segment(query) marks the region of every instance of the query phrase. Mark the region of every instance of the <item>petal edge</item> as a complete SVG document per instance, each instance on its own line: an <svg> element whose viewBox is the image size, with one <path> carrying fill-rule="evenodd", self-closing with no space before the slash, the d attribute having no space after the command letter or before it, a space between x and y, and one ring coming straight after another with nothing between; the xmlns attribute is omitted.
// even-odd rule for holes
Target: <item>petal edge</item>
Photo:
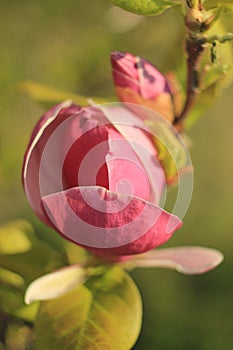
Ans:
<svg viewBox="0 0 233 350"><path fill-rule="evenodd" d="M174 269L178 272L191 275L197 274L201 274L209 271L215 268L222 262L224 258L222 253L215 249L196 246L191 247L187 246L183 246L181 247L169 248L152 251L131 259L128 263L134 264L135 267L158 267Z"/></svg>

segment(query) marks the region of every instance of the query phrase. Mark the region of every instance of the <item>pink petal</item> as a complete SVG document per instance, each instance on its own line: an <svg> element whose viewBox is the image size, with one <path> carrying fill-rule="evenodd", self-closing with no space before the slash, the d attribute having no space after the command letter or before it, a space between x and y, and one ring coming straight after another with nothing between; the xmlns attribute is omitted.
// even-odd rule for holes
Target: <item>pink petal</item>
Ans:
<svg viewBox="0 0 233 350"><path fill-rule="evenodd" d="M223 254L217 250L211 248L207 248L196 246L191 247L187 246L171 248L155 250L131 259L128 263L132 263L136 267L163 267L177 270L179 272L185 274L201 274L213 269L220 264L223 260Z"/></svg>
<svg viewBox="0 0 233 350"><path fill-rule="evenodd" d="M141 95L144 99L153 99L157 96L165 91L168 92L170 91L166 79L151 63L147 61L143 58L135 56L129 53L125 53L114 51L111 54L111 59L113 70L113 77L115 85L121 87L126 87L130 88Z"/></svg>
<svg viewBox="0 0 233 350"><path fill-rule="evenodd" d="M154 204L145 201L139 198L109 191L102 187L94 186L90 187L80 187L71 189L44 197L42 200L45 210L52 223L64 237L82 246L98 255L105 256L115 256L130 255L145 252L166 242L172 235L174 231L180 227L182 223L177 217L170 214Z"/></svg>
<svg viewBox="0 0 233 350"><path fill-rule="evenodd" d="M136 70L135 65L135 61L134 56L128 53L125 53L114 51L111 54L110 59L111 57L112 70L113 78L115 86L126 87L128 87L135 91L139 93L139 84L138 80L139 80L137 68Z"/></svg>
<svg viewBox="0 0 233 350"><path fill-rule="evenodd" d="M68 136L69 142L73 137L75 141L71 146L66 146L69 150L64 161L63 169L65 181L63 181L64 189L80 186L101 186L115 192L120 192L137 196L146 200L149 198L150 186L148 183L148 177L145 171L143 163L136 155L129 141L115 128L115 124L113 124L102 114L102 110L95 108L97 116L93 115L85 124L89 124L88 130L82 133L78 133L79 119L75 118L71 124ZM120 112L121 114L127 109L122 107ZM75 131L74 137L71 136L74 129ZM130 128L135 129L132 125Z"/></svg>
<svg viewBox="0 0 233 350"><path fill-rule="evenodd" d="M60 165L57 165L58 170L62 172L64 189L79 186L97 185L108 187L109 183L108 178L108 174L105 157L109 150L108 143L108 120L103 116L102 112L97 109L91 107L83 110L79 118L73 118L69 123L65 135L56 136L57 141L63 143L63 147L65 155ZM101 172L97 173L99 169Z"/></svg>
<svg viewBox="0 0 233 350"><path fill-rule="evenodd" d="M44 213L43 208L41 205L41 200L39 172L40 164L44 149L48 140L53 132L64 120L66 118L72 114L80 110L79 106L74 105L69 101L68 101L54 107L45 114L40 120L35 127L33 132L27 149L25 154L22 175L23 179L23 183L26 194L30 204L35 212L41 220L47 224L49 224L49 220L46 217Z"/></svg>
<svg viewBox="0 0 233 350"><path fill-rule="evenodd" d="M147 179L149 183L149 197L141 196L135 193L133 194L154 203L158 205L166 182L164 171L157 157L157 151L152 141L153 135L148 130L141 119L127 108L118 103L115 104L101 106L101 108L108 119L126 140L139 159L145 171ZM138 179L142 186L141 178Z"/></svg>

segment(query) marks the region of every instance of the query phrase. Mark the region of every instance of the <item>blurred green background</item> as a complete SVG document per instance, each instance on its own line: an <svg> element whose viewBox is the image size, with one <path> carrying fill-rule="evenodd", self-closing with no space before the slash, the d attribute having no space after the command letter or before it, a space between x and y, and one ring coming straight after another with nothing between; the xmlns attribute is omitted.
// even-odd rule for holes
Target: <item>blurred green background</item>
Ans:
<svg viewBox="0 0 233 350"><path fill-rule="evenodd" d="M101 0L87 2L79 0L37 0L31 1L21 0L15 1L0 2L0 142L0 184L1 208L0 215L1 223L18 218L27 218L42 236L44 228L35 217L28 205L21 186L21 168L24 151L33 126L43 110L17 89L17 84L27 79L31 79L54 87L88 95L110 96L114 94L109 59L110 50L128 51L145 57L153 62L163 71L177 67L182 57L184 30L183 19L176 11L171 10L157 17L122 19L120 15L112 12L110 2ZM233 269L233 254L232 235L233 231L232 140L232 100L233 86L225 91L223 96L189 132L193 142L191 154L195 169L195 187L191 205L185 218L183 227L166 246L171 246L191 244L215 247L224 253L225 261L219 268L205 275L191 277L183 276L171 271L156 269L134 271L132 274L141 291L144 307L144 315L142 332L134 348L136 350L216 350L233 348L232 330L233 324ZM226 15L225 20L229 30L233 29L230 16Z"/></svg>

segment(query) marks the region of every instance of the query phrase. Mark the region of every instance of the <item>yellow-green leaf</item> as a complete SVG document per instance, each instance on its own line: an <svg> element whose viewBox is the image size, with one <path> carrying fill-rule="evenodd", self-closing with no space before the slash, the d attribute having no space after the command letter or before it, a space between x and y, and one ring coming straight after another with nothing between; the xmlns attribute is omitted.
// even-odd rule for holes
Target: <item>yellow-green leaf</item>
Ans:
<svg viewBox="0 0 233 350"><path fill-rule="evenodd" d="M176 183L178 177L178 173L186 167L192 166L188 164L189 160L188 156L188 152L185 146L185 144L175 131L171 128L169 124L163 123L154 123L151 119L150 121L146 121L146 123L150 128L153 132L154 138L154 142L158 153L158 157L163 167L166 177L167 183L172 184Z"/></svg>
<svg viewBox="0 0 233 350"><path fill-rule="evenodd" d="M46 107L50 107L58 103L62 102L66 100L71 100L75 103L81 106L88 106L90 97L79 95L73 93L53 88L46 85L31 81L23 81L19 86L20 90L25 92L35 101L42 104L46 105ZM104 103L108 100L97 97L91 99L96 103Z"/></svg>
<svg viewBox="0 0 233 350"><path fill-rule="evenodd" d="M12 314L12 312L22 306L23 299L21 294L17 291L10 287L6 286L0 285L0 307L4 312Z"/></svg>
<svg viewBox="0 0 233 350"><path fill-rule="evenodd" d="M66 264L65 257L57 251L37 237L31 225L23 220L19 220L6 225L0 229L0 266L4 269L8 270L20 276L28 283L40 276L53 270L65 265Z"/></svg>
<svg viewBox="0 0 233 350"><path fill-rule="evenodd" d="M212 9L216 8L220 6L227 9L233 10L233 4L232 0L222 0L224 1L216 0L205 0L204 5L206 10L207 9Z"/></svg>
<svg viewBox="0 0 233 350"><path fill-rule="evenodd" d="M23 304L22 306L17 309L14 310L10 313L16 317L25 321L34 322L37 315L38 310L39 306L39 302L28 305Z"/></svg>
<svg viewBox="0 0 233 350"><path fill-rule="evenodd" d="M72 265L77 264L81 264L85 263L86 259L87 261L90 254L84 249L69 241L66 241L64 242L65 250L69 264Z"/></svg>
<svg viewBox="0 0 233 350"><path fill-rule="evenodd" d="M17 287L22 287L24 283L24 282L23 278L19 275L1 267L0 268L0 283L5 283L3 284L11 285Z"/></svg>
<svg viewBox="0 0 233 350"><path fill-rule="evenodd" d="M15 221L0 227L0 255L6 255L10 254L23 253L29 251L31 247L31 243L26 234L26 232L31 231L32 231L32 228L27 222L23 221Z"/></svg>
<svg viewBox="0 0 233 350"><path fill-rule="evenodd" d="M85 286L82 286L63 296L56 299L41 302L41 304L36 322L36 350L100 350L106 349L117 350L128 350L132 348L140 332L142 313L141 299L138 290L131 278L117 266L108 269L103 273L92 277Z"/></svg>
<svg viewBox="0 0 233 350"><path fill-rule="evenodd" d="M176 5L182 1L170 0L139 0L110 0L113 4L122 8L127 11L142 15L156 15L161 13L170 7L172 7Z"/></svg>

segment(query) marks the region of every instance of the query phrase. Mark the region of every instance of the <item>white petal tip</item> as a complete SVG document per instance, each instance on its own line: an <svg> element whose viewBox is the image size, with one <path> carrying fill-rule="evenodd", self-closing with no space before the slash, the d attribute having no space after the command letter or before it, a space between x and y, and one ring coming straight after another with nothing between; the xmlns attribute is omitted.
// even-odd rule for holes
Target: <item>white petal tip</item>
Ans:
<svg viewBox="0 0 233 350"><path fill-rule="evenodd" d="M74 266L70 266L56 271L47 275L41 277L33 281L28 287L25 294L25 303L28 305L35 301L39 301L48 300L52 299L57 298L67 293L82 284L86 281L86 274L84 269L75 265Z"/></svg>

